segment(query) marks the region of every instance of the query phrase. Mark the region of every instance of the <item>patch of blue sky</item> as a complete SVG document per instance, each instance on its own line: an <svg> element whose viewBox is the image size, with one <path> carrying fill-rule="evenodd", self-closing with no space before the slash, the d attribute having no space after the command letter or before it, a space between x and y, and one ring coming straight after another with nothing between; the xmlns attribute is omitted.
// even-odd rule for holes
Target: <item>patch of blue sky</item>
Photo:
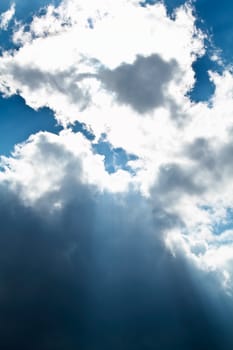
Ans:
<svg viewBox="0 0 233 350"><path fill-rule="evenodd" d="M214 235L219 236L229 230L233 230L233 208L226 208L225 214L224 217L216 217L215 210L215 208L209 205L200 205L199 208L200 209L207 212L214 218L211 224L210 225L211 230Z"/></svg>
<svg viewBox="0 0 233 350"><path fill-rule="evenodd" d="M140 4L142 7L146 7L148 5L153 5L157 2L159 1L155 0L142 0L140 3Z"/></svg>
<svg viewBox="0 0 233 350"><path fill-rule="evenodd" d="M224 218L224 219L214 224L212 228L215 235L220 235L224 233L224 232L229 230L233 230L233 208L227 208L225 217Z"/></svg>
<svg viewBox="0 0 233 350"><path fill-rule="evenodd" d="M88 140L92 142L92 148L95 154L99 154L104 156L104 162L105 170L110 174L115 172L120 169L125 170L129 172L133 175L134 171L128 164L128 162L138 159L137 155L131 154L127 154L123 148L116 148L112 147L110 143L105 140L105 135L103 134L100 140L96 144L94 134L89 130L84 123L75 122L75 124L69 126L75 134L76 133L81 132Z"/></svg>
<svg viewBox="0 0 233 350"><path fill-rule="evenodd" d="M227 208L225 214L226 215L222 218L219 218L214 221L211 225L211 228L214 235L220 235L229 230L233 230L233 208ZM199 208L210 213L213 218L215 215L215 211L213 207L208 205L200 205Z"/></svg>
<svg viewBox="0 0 233 350"><path fill-rule="evenodd" d="M145 7L148 6L153 5L157 3L163 3L165 4L167 9L167 13L171 16L176 8L185 3L185 0L143 0L140 2L141 6Z"/></svg>
<svg viewBox="0 0 233 350"><path fill-rule="evenodd" d="M129 172L133 175L134 175L134 171L128 164L129 161L137 160L137 156L133 154L127 154L124 149L120 148L113 148L110 143L104 140L100 140L97 144L93 144L93 151L104 156L104 163L106 171L111 174L115 172L120 169L125 170Z"/></svg>
<svg viewBox="0 0 233 350"><path fill-rule="evenodd" d="M206 101L210 99L214 92L214 87L208 76L208 70L216 71L221 74L225 66L232 65L233 55L233 24L232 19L233 7L233 3L227 0L218 1L214 0L210 2L209 0L204 0L200 1L193 1L195 8L197 19L196 25L208 35L208 40L205 41L206 55L200 58L194 63L193 67L196 77L196 83L193 90L190 92L190 96L193 101ZM217 52L220 56L221 60L223 64L217 62L212 59L213 54ZM170 3L171 0L166 0L165 3Z"/></svg>
<svg viewBox="0 0 233 350"><path fill-rule="evenodd" d="M213 1L205 0L200 1L195 1L195 7L198 15L204 22L205 27L208 28L213 37L214 44L222 50L222 55L224 59L228 62L233 61L233 23L232 19L233 9L233 5L232 1L226 0L211 0Z"/></svg>
<svg viewBox="0 0 233 350"><path fill-rule="evenodd" d="M4 98L0 95L0 154L8 156L13 150L15 144L23 142L32 134L36 133L40 131L45 131L57 133L62 129L56 123L51 110L47 108L43 108L36 111L29 107L25 105L24 101L20 96L15 96L8 98Z"/></svg>
<svg viewBox="0 0 233 350"><path fill-rule="evenodd" d="M195 81L196 79L194 86L192 90L188 92L188 95L192 101L199 102L210 101L211 97L214 93L215 91L215 87L213 83L210 79L208 72L209 70L214 71L220 72L221 74L221 69L222 69L218 64L218 63L212 60L211 59L209 54L208 53L203 56L198 58L193 64L193 69L195 73Z"/></svg>
<svg viewBox="0 0 233 350"><path fill-rule="evenodd" d="M84 123L81 123L77 121L76 120L75 124L70 126L70 127L74 133L81 132L88 140L93 141L95 137L93 133L89 130L88 129L85 125Z"/></svg>
<svg viewBox="0 0 233 350"><path fill-rule="evenodd" d="M233 57L233 23L232 19L233 7L233 3L228 0L212 0L211 2L208 0L194 1L187 1L195 6L195 13L197 18L196 23L197 27L204 31L206 33L208 33L209 39L205 41L206 54L195 62L193 66L196 78L196 82L194 88L189 93L191 100L195 102L206 101L210 100L214 92L214 87L208 76L208 70L213 70L222 73L223 67L211 59L215 49L218 48L221 53L221 58L225 65L232 65ZM158 0L145 0L141 2L142 6L152 5L159 2L163 2L166 6L168 14L172 17L176 8L188 2L185 0L166 0L162 1Z"/></svg>

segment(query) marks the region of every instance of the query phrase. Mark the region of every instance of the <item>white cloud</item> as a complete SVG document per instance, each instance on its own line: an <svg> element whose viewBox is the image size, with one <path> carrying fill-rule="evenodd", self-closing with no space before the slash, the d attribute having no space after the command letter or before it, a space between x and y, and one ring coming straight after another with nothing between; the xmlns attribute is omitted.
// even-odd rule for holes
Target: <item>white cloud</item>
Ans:
<svg viewBox="0 0 233 350"><path fill-rule="evenodd" d="M190 7L182 7L177 13L175 21L169 18L163 5L159 4L144 9L135 1L99 1L95 3L78 1L65 1L57 8L49 6L46 14L41 17L35 17L31 25L30 32L25 32L25 36L31 35L30 39L14 55L6 53L0 61L1 73L0 85L3 92L7 95L19 92L28 105L36 109L45 106L50 107L54 112L59 122L65 125L76 120L83 122L92 130L97 140L104 132L108 141L115 147L123 147L127 153L135 153L140 159L134 166L142 165L138 175L141 188L146 193L153 182L160 165L174 158L174 154L179 146L181 134L175 125L175 120L181 118L190 103L183 95L194 84L194 75L191 67L196 55L203 53L203 34L197 31L194 24L195 19L192 15ZM133 72L140 67L138 57L142 57L143 68L148 76L152 57L157 57L157 63L168 68L173 65L172 73L158 97L156 103L151 110L146 108L143 117L129 104L124 106L127 96L120 92L122 102L119 104L115 95L100 78L103 70L111 73L110 78L126 66L131 75L130 64L135 66ZM151 97L155 97L163 78L158 68L149 84L153 87L153 80L159 80ZM94 29L90 29L86 24L89 17L95 22ZM139 96L143 90L140 86L140 80L136 79L139 83L137 88ZM129 11L131 14L130 27L128 17ZM173 116L174 122L170 122L169 116ZM19 36L23 37L21 27ZM141 84L148 84L145 79ZM56 21L60 21L60 28Z"/></svg>
<svg viewBox="0 0 233 350"><path fill-rule="evenodd" d="M0 14L0 29L3 30L7 30L8 28L8 26L10 22L13 18L15 14L15 4L12 4L9 10L6 11Z"/></svg>
<svg viewBox="0 0 233 350"><path fill-rule="evenodd" d="M195 56L203 51L202 38L201 34L196 35L196 31L190 9L182 8L178 13L175 21L168 18L163 5L159 4L149 9L140 7L136 2L128 1L120 1L116 4L112 1L97 1L94 7L92 2L70 1L62 2L58 10L50 5L46 14L41 17L35 17L30 27L30 31L24 32L27 38L31 33L31 39L16 54L8 55L1 60L2 77L8 88L8 93L14 93L18 88L28 104L35 108L48 104L56 113L60 121L65 122L84 118L79 110L84 107L77 104L70 104L66 97L62 95L58 89L53 89L53 93L49 92L50 99L48 95L49 83L46 90L40 86L36 90L34 95L27 83L27 69L32 68L39 71L46 76L49 72L54 77L61 72L67 72L68 79L71 67L74 74L97 73L95 63L97 59L99 64L113 70L124 62L132 63L138 55L149 56L155 53L166 61L176 60L183 75L182 81L176 87L176 98L183 96L183 92L193 84L193 73L190 68ZM81 80L76 76L75 83L88 91L93 90L92 97L96 96L93 102L98 106L104 93L95 79L86 78ZM86 26L89 17L96 17L96 24L93 30ZM23 67L26 76L23 83L17 76L17 68L22 70ZM18 35L22 38L24 33L20 27ZM130 27L127 13L131 12ZM63 100L59 106L59 99ZM14 71L10 73L13 65ZM106 98L111 98L107 94ZM63 24L67 22L67 26Z"/></svg>
<svg viewBox="0 0 233 350"><path fill-rule="evenodd" d="M80 133L74 133L70 130L66 130L57 135L46 132L41 132L31 136L25 143L16 146L12 157L9 158L2 156L1 161L1 166L3 170L0 178L1 182L10 184L11 189L19 193L26 203L32 204L42 197L48 192L55 192L59 190L61 185L68 170L77 181L91 186L95 186L100 191L107 190L113 192L126 192L131 181L130 175L127 171L120 170L110 175L104 168L103 156L97 154L93 154L90 142Z"/></svg>

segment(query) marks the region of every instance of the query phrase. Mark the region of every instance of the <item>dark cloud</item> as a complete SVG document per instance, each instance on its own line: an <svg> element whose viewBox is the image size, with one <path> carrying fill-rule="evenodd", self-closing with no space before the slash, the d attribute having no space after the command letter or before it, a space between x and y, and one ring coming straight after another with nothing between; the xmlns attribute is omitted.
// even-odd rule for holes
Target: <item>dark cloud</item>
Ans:
<svg viewBox="0 0 233 350"><path fill-rule="evenodd" d="M0 345L2 349L74 350L78 348L86 350L109 349L137 350L146 349L181 350L232 349L233 341L231 330L233 320L231 302L209 274L198 272L181 257L174 258L164 247L162 237L163 231L182 224L180 218L167 212L156 197L156 192L151 201L143 199L139 194L115 195L108 193L99 193L95 187L82 184L82 164L59 144L49 143L46 135L41 134L37 146L37 156L38 164L52 164L55 172L56 164L63 164L64 174L57 189L44 194L32 207L26 206L20 199L20 187L18 195L10 191L5 183L0 186ZM172 166L173 172L177 180L173 183L169 174L163 174L164 188L181 188L181 182L191 191L196 191L178 168ZM62 199L63 208L52 210L53 203Z"/></svg>
<svg viewBox="0 0 233 350"><path fill-rule="evenodd" d="M111 91L115 94L118 101L123 104L129 105L138 112L141 113L149 112L154 109L169 104L170 106L170 102L167 96L166 91L167 84L171 81L177 73L179 67L174 59L168 62L164 61L157 53L146 57L138 55L134 63L133 64L123 63L115 69L111 70L104 68L99 72L99 77L106 89Z"/></svg>
<svg viewBox="0 0 233 350"><path fill-rule="evenodd" d="M204 170L209 173L210 178L217 180L218 182L225 179L233 174L233 168L232 164L233 158L233 139L230 132L228 141L218 145L215 148L213 144L214 140L202 138L198 138L191 143L186 146L185 150L185 154L191 159L196 162L197 166L196 171L200 173Z"/></svg>
<svg viewBox="0 0 233 350"><path fill-rule="evenodd" d="M126 197L100 193L92 187L81 184L80 180L82 169L80 164L75 168L70 154L53 145L50 150L44 139L44 144L41 150L41 157L45 157L47 162L53 161L53 157L71 159L70 166L67 160L66 172L59 189L43 196L33 208L25 206L18 197L2 185L0 189L0 218L1 224L0 243L0 344L2 349L71 350L79 348L84 350L131 349L137 350L146 349L181 350L232 349L232 340L222 323L225 312L225 322L230 328L232 324L231 311L226 297L218 290L205 287L206 276L195 273L180 257L174 258L164 249L161 237L162 231L172 225L177 225L177 219L167 214L157 205L153 205L136 194L130 194ZM64 205L61 210L49 211L51 203L62 197ZM221 301L224 308L223 312L217 312L216 306Z"/></svg>
<svg viewBox="0 0 233 350"><path fill-rule="evenodd" d="M161 196L167 200L168 197L170 201L173 197L176 200L183 194L195 195L203 193L205 190L205 186L201 183L197 182L195 178L195 174L192 169L187 166L181 165L175 163L171 163L161 167L158 178L152 190L155 196Z"/></svg>

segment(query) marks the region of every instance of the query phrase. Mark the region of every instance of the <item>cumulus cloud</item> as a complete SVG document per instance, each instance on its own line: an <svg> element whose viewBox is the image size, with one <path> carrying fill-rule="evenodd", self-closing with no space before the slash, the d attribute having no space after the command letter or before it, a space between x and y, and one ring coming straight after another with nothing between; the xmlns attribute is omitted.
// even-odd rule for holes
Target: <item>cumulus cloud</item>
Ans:
<svg viewBox="0 0 233 350"><path fill-rule="evenodd" d="M233 81L232 72L226 68L224 73L208 72L216 90L209 102L191 102L188 93L195 83L193 64L205 51L204 42L205 36L196 26L192 7L189 3L178 8L173 17L169 17L162 2L143 7L135 0L104 1L64 0L56 7L50 4L41 15L35 15L30 24L17 25L12 39L19 47L0 56L0 90L5 98L18 93L31 108L49 107L63 130L57 135L41 131L16 147L10 157L2 156L0 178L2 198L0 202L3 233L0 237L2 255L2 292L0 291L0 305L15 305L7 320L2 332L8 348L16 348L15 342L24 344L23 348L64 349L89 348L137 349L148 348L177 349L232 349L230 330L221 328L223 320L230 327L232 305L225 292L231 294L233 275L231 264L233 257L231 228L223 228L231 222L232 196L232 93ZM104 156L97 153L95 146L104 140L111 149L122 149L125 154L134 154L135 158L126 160L130 171L119 167L110 174L105 167ZM17 312L27 303L21 328L6 326L22 314ZM81 123L94 137L88 139L80 132L71 131L76 122ZM30 331L31 324L38 328L37 332L25 337ZM222 303L226 306L227 315L218 310Z"/></svg>
<svg viewBox="0 0 233 350"><path fill-rule="evenodd" d="M79 119L87 119L84 114L80 114L79 106L66 100L66 94L53 86L49 94L38 85L38 93L32 94L30 90L31 79L27 82L28 76L25 71L24 85L17 76L17 71L31 67L53 77L65 73L68 80L71 76L70 72L76 70L76 74L86 74L86 79L82 81L81 90L90 91L91 95L95 96L94 105L98 106L104 98L111 101L111 97L107 91L103 91L95 79L88 79L88 73L96 73L96 61L110 70L115 70L112 84L116 84L116 74L122 71L124 64L132 82L132 71L138 71L139 65L148 70L148 65L153 66L153 77L159 80L157 85L167 80L171 74L169 66L172 62L176 61L182 72L182 76L176 90L187 90L194 82L192 70L188 70L196 56L203 51L202 43L203 39L201 33L198 33L194 25L194 19L189 8L184 8L177 12L176 20L172 20L167 17L164 6L160 4L155 5L151 10L142 7L134 1L119 1L117 5L112 1L108 2L101 0L94 6L89 2L66 1L57 8L49 6L45 16L33 18L29 31L24 32L27 36L31 34L31 38L16 52L12 55L5 55L1 60L1 74L2 90L9 94L14 93L19 89L26 102L33 107L41 107L46 104L55 111L58 119L63 123ZM52 27L54 22L60 21L61 29L55 36L53 31L44 28L45 17ZM90 18L96 23L93 30L87 26L86 21ZM130 27L126 14L128 10L131 14ZM165 44L166 39L174 43L174 47ZM63 26L64 18L68 19L69 26ZM84 120L94 128L93 120ZM141 63L136 61L137 56L141 57ZM16 74L10 71L13 64ZM164 76L158 73L163 68ZM130 67L126 64L132 64L135 60L134 66ZM161 91L161 87L157 87L157 93ZM20 37L24 36L20 28ZM163 31L163 38L158 34ZM59 98L64 103L58 104ZM140 84L138 76L136 85ZM78 83L78 78L73 84ZM160 101L158 96L155 101ZM86 114L91 114L89 109ZM164 69L167 63L167 71Z"/></svg>

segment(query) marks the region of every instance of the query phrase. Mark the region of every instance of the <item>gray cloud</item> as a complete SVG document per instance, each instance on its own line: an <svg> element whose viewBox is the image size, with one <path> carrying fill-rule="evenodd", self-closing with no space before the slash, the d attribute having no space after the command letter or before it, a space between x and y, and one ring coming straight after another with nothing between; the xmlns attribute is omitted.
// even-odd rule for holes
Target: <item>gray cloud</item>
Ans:
<svg viewBox="0 0 233 350"><path fill-rule="evenodd" d="M0 344L5 349L65 349L89 348L114 349L154 349L157 345L165 350L176 349L199 349L207 347L213 349L226 349L226 341L221 342L222 330L211 321L212 306L204 292L200 298L198 290L185 267L185 262L172 258L163 248L156 235L160 235L159 227L154 226L154 233L152 237L147 227L149 222L144 217L145 212L138 213L127 211L111 198L94 199L87 188L69 183L76 195L66 203L66 207L58 216L52 215L44 220L32 210L24 207L10 192L1 196L1 220L0 253L1 259L0 276L1 282L0 305L1 310L0 321ZM201 297L205 299L205 307L203 307ZM132 207L129 199L126 208Z"/></svg>
<svg viewBox="0 0 233 350"><path fill-rule="evenodd" d="M26 66L21 66L17 64L11 64L8 70L14 77L14 79L24 86L25 85L33 91L35 91L40 88L48 88L49 91L53 92L53 90L61 93L68 97L72 103L79 105L81 110L86 108L91 101L91 97L89 93L79 86L78 82L88 77L94 75L84 74L78 74L75 69L72 68L68 70L63 71L59 71L55 73L44 72L37 68Z"/></svg>
<svg viewBox="0 0 233 350"><path fill-rule="evenodd" d="M186 262L180 258L175 259L165 250L161 238L164 229L179 224L177 218L168 214L155 198L152 203L142 198L139 194L115 195L108 193L99 193L95 188L81 183L82 167L79 161L76 167L74 157L62 148L50 144L42 137L40 145L40 160L47 164L54 161L65 162L64 175L58 189L51 191L39 199L33 207L27 207L21 202L19 195L12 193L5 184L0 187L0 318L0 345L5 350L24 349L62 350L85 349L112 349L135 350L159 348L165 350L232 349L233 338L222 327L222 313L225 314L225 322L231 329L232 321L232 309L225 296L221 295L225 307L221 314L216 308L221 293L218 288L205 288L207 277L190 269ZM59 210L51 211L51 204L62 197L64 206Z"/></svg>
<svg viewBox="0 0 233 350"><path fill-rule="evenodd" d="M185 153L189 158L195 161L197 165L196 172L201 172L204 170L208 172L210 177L219 181L224 179L226 177L232 176L233 172L233 139L231 136L227 143L221 144L217 147L213 147L212 141L207 139L202 138L198 138L191 143L186 145Z"/></svg>
<svg viewBox="0 0 233 350"><path fill-rule="evenodd" d="M213 153L207 140L203 138L198 138L192 143L187 145L186 152L188 156L192 159L197 161L201 161L207 167L212 170L215 164L215 158Z"/></svg>
<svg viewBox="0 0 233 350"><path fill-rule="evenodd" d="M166 105L169 101L169 100L166 94L166 87L167 85L177 72L178 66L175 60L172 60L168 62L164 61L158 54L153 54L147 57L138 55L133 64L124 63L115 69L111 70L104 68L99 72L99 77L106 89L111 91L115 94L118 101L123 104L129 105L139 113L143 113L148 112L158 107Z"/></svg>
<svg viewBox="0 0 233 350"><path fill-rule="evenodd" d="M170 110L171 116L175 121L183 118L176 104L168 95L166 91L167 86L174 77L178 78L179 69L177 62L173 60L166 62L156 53L146 57L138 55L133 64L123 63L115 69L111 70L105 67L97 60L92 60L83 58L84 61L95 67L97 73L78 73L75 68L63 71L59 71L51 73L42 71L38 68L13 64L9 65L8 70L19 83L28 87L34 92L41 87L47 88L52 94L53 90L61 93L69 97L71 102L79 105L80 110L86 109L91 102L91 96L88 90L81 87L79 83L87 78L98 79L107 91L114 93L119 103L125 104L130 106L136 111L141 114L152 111L154 109L163 106L167 106Z"/></svg>
<svg viewBox="0 0 233 350"><path fill-rule="evenodd" d="M193 169L174 163L172 163L162 167L161 166L158 178L152 190L152 192L161 197L167 199L171 200L172 198L176 201L182 194L198 195L204 192L205 188L202 184L197 182L195 178L195 172L193 172Z"/></svg>

